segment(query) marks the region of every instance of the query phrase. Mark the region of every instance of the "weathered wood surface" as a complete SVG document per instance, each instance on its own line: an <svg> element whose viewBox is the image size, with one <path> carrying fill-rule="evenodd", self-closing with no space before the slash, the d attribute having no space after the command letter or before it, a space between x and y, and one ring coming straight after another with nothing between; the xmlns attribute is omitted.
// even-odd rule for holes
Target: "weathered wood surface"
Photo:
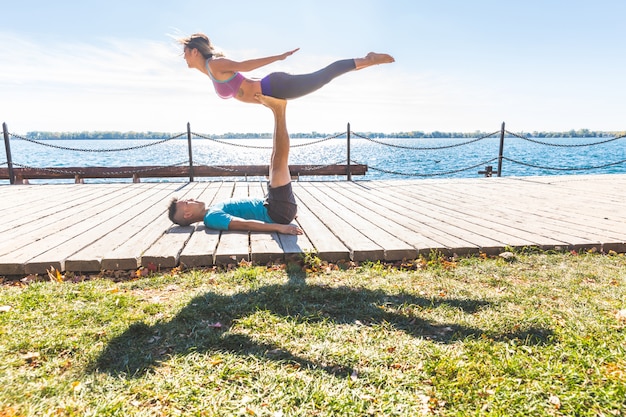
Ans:
<svg viewBox="0 0 626 417"><path fill-rule="evenodd" d="M302 181L292 183L300 207L297 220L306 234L297 237L275 234L212 231L201 224L185 227L173 226L166 215L168 203L172 197L201 199L209 204L231 197L264 195L266 182L203 182L183 183L0 185L0 275L42 274L51 267L61 271L90 272L106 269L133 269L151 264L161 268L170 268L183 264L189 267L200 267L237 262L243 259L261 263L297 258L306 252L314 252L323 260L393 260L410 259L435 250L448 254L497 253L508 247L533 247L577 250L593 248L603 251L626 252L626 175L593 175L589 176L565 176L371 181Z"/></svg>
<svg viewBox="0 0 626 417"><path fill-rule="evenodd" d="M197 165L193 167L193 173L188 166L142 166L106 167L56 167L52 168L18 167L13 168L13 175L17 183L21 184L33 179L74 179L79 182L86 178L134 178L137 183L140 178L158 178L193 177L197 178L208 177L234 177L265 176L269 175L269 165L232 165L210 166ZM290 165L290 171L293 177L308 176L326 176L347 175L349 171L351 175L365 175L367 171L367 165L357 164L333 164L331 165ZM9 169L0 167L0 179L9 179Z"/></svg>

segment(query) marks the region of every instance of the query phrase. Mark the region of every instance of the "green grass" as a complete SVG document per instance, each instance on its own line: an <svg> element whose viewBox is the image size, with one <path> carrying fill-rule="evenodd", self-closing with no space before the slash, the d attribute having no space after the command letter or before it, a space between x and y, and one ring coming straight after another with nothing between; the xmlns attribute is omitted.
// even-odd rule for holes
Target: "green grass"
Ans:
<svg viewBox="0 0 626 417"><path fill-rule="evenodd" d="M292 265L282 269L246 265L227 271L196 271L156 275L120 283L101 278L75 282L40 282L0 287L0 321L0 416L406 416L626 416L626 322L620 312L626 309L626 259L623 255L518 253L513 261L476 257L448 260L434 255L398 268L376 263L341 268L326 264L307 254L308 270Z"/></svg>

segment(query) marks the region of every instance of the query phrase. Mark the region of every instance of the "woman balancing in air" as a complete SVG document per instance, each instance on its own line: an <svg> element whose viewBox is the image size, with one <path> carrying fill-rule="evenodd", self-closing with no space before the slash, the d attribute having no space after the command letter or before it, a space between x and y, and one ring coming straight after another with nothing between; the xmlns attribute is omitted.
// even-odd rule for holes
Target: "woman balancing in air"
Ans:
<svg viewBox="0 0 626 417"><path fill-rule="evenodd" d="M282 72L272 73L260 80L252 80L245 77L240 73L251 71L286 58L296 52L300 48L278 55L238 62L224 58L222 54L215 51L207 36L203 34L195 34L179 41L184 45L184 58L190 68L194 68L209 76L213 83L218 96L225 99L232 98L248 103L258 103L254 96L258 94L284 99L294 99L308 94L317 90L338 76L351 71L361 69L369 66L394 62L394 58L390 55L371 52L363 58L339 60L320 70L309 74L293 75Z"/></svg>

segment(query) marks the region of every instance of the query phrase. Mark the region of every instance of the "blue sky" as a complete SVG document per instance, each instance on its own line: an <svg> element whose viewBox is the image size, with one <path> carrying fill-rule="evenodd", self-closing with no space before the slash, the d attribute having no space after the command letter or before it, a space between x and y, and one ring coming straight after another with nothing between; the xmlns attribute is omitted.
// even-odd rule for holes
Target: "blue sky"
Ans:
<svg viewBox="0 0 626 417"><path fill-rule="evenodd" d="M89 0L79 1L19 0L3 5L0 29L0 120L7 123L11 132L20 133L36 130L65 131L98 130L183 132L188 121L196 133L272 132L271 112L261 106L217 98L207 76L187 68L174 38L204 31L229 58L240 60L277 54L298 47L300 51L289 58L246 75L259 78L272 71L310 72L337 59L362 56L371 50L393 54L397 62L347 74L312 95L291 101L287 110L290 132L338 132L344 130L348 121L356 132L445 131L497 131L503 120L511 131L626 130L626 63L623 22L626 15L626 2L609 1L547 0L504 1L500 0L282 0L222 2L207 0Z"/></svg>

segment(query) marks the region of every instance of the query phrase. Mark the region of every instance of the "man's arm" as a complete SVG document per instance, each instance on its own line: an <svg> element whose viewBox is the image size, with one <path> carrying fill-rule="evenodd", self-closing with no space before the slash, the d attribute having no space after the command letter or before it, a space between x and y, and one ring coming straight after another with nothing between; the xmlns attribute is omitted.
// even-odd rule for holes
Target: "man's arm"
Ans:
<svg viewBox="0 0 626 417"><path fill-rule="evenodd" d="M234 218L229 222L228 230L235 231L269 232L276 232L284 234L299 235L304 233L297 225L289 224L267 223L255 220L249 220L238 218Z"/></svg>

